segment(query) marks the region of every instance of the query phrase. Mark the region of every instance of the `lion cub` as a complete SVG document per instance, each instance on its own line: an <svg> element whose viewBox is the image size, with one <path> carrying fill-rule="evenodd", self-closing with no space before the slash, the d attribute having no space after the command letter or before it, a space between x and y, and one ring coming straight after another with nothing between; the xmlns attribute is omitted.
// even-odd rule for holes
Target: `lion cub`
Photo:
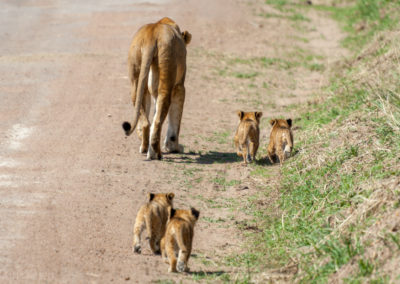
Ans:
<svg viewBox="0 0 400 284"><path fill-rule="evenodd" d="M148 202L140 208L136 218L133 233L134 233L133 244L133 249L135 253L141 253L141 234L146 226L147 234L149 241L150 247L153 253L160 254L160 240L164 235L166 227L166 224L168 220L169 208L172 208L173 204L174 193L158 193L160 194L148 193Z"/></svg>
<svg viewBox="0 0 400 284"><path fill-rule="evenodd" d="M249 112L237 111L240 120L234 139L235 146L237 150L237 156L243 156L245 165L253 159L254 161L259 145L259 127L260 119L262 116L262 112Z"/></svg>
<svg viewBox="0 0 400 284"><path fill-rule="evenodd" d="M270 140L267 151L269 160L274 164L274 159L277 154L281 166L286 157L290 156L293 146L293 134L291 129L292 123L292 119L283 120L285 119L271 119L270 123L272 127L270 134Z"/></svg>
<svg viewBox="0 0 400 284"><path fill-rule="evenodd" d="M170 207L169 220L165 235L161 241L161 249L162 255L165 261L169 260L170 268L169 266L168 272L185 272L189 271L188 265L188 261L191 254L193 237L194 235L194 226L199 217L200 212L192 207L190 210L176 210ZM176 258L178 255L178 263Z"/></svg>

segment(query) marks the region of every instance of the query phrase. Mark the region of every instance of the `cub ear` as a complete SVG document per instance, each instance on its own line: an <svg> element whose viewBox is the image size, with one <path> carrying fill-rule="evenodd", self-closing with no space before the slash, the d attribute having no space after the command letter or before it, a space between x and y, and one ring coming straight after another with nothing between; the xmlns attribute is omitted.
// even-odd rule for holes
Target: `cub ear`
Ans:
<svg viewBox="0 0 400 284"><path fill-rule="evenodd" d="M153 200L155 196L155 194L153 193L148 193L148 200L149 202Z"/></svg>
<svg viewBox="0 0 400 284"><path fill-rule="evenodd" d="M175 195L174 193L169 193L166 195L168 200L172 201Z"/></svg>
<svg viewBox="0 0 400 284"><path fill-rule="evenodd" d="M276 119L271 119L270 122L271 127L272 126L276 123Z"/></svg>
<svg viewBox="0 0 400 284"><path fill-rule="evenodd" d="M255 112L255 116L257 120L260 120L261 116L262 118L263 113L261 112Z"/></svg>
<svg viewBox="0 0 400 284"><path fill-rule="evenodd" d="M287 122L290 128L292 125L292 119L288 118L290 119L287 119Z"/></svg>
<svg viewBox="0 0 400 284"><path fill-rule="evenodd" d="M192 36L188 31L184 31L183 33L182 31L182 36L185 43L187 45L191 42Z"/></svg>
<svg viewBox="0 0 400 284"><path fill-rule="evenodd" d="M192 206L191 211L192 215L196 218L196 221L199 217L200 212L194 208Z"/></svg>
<svg viewBox="0 0 400 284"><path fill-rule="evenodd" d="M171 207L169 207L169 219L173 218L176 212L176 210Z"/></svg>
<svg viewBox="0 0 400 284"><path fill-rule="evenodd" d="M244 116L244 112L239 110L236 112L240 120L242 120L243 116Z"/></svg>

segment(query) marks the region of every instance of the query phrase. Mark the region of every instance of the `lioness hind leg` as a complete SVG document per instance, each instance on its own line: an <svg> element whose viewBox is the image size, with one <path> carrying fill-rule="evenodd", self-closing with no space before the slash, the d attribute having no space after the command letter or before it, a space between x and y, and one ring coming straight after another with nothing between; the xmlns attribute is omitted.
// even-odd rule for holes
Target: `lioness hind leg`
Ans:
<svg viewBox="0 0 400 284"><path fill-rule="evenodd" d="M168 116L168 128L166 137L164 143L164 147L166 152L170 152L175 153L182 152L183 149L180 148L179 141L180 126L183 112L183 108L185 99L185 87L182 85L178 85L174 87L172 94L171 103Z"/></svg>
<svg viewBox="0 0 400 284"><path fill-rule="evenodd" d="M142 103L142 104L144 111L141 111L140 119L141 137L142 141L139 152L143 154L147 153L149 145L150 124L149 120L149 116L151 104L151 98L150 93L146 89L144 96Z"/></svg>
<svg viewBox="0 0 400 284"><path fill-rule="evenodd" d="M170 92L163 96L163 94L159 94L157 101L155 114L152 123L150 131L150 146L148 150L147 159L151 160L152 159L161 159L162 157L160 145L160 140L162 125L167 115L170 105Z"/></svg>

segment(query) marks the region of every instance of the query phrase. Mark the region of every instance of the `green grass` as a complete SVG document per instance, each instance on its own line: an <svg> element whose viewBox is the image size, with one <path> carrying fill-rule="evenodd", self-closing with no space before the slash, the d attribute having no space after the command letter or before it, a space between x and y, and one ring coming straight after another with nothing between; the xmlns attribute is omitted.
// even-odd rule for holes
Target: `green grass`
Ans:
<svg viewBox="0 0 400 284"><path fill-rule="evenodd" d="M160 284L175 284L176 282L172 280L163 279L165 280L160 280L154 281L151 283Z"/></svg>
<svg viewBox="0 0 400 284"><path fill-rule="evenodd" d="M298 21L310 22L311 20L303 15L304 14L296 13L291 14L285 15L287 14L266 13L262 13L258 15L267 18L276 18L289 19L289 20L297 22Z"/></svg>
<svg viewBox="0 0 400 284"><path fill-rule="evenodd" d="M202 217L202 221L203 220L209 223L222 223L226 222L226 220L222 218L215 219L215 218L206 217Z"/></svg>
<svg viewBox="0 0 400 284"><path fill-rule="evenodd" d="M218 176L212 179L212 183L216 185L217 185L216 190L221 191L225 191L230 187L237 185L239 185L241 182L238 180L227 180L225 176L218 175Z"/></svg>
<svg viewBox="0 0 400 284"><path fill-rule="evenodd" d="M244 79L248 79L253 78L259 75L259 73L257 72L244 73L242 72L233 72L232 75L237 78Z"/></svg>
<svg viewBox="0 0 400 284"><path fill-rule="evenodd" d="M251 79L260 75L260 72L254 71L249 72L237 71L231 71L231 69L236 69L237 67L248 66L254 68L267 68L274 66L280 69L287 70L302 67L312 71L322 71L326 68L320 62L324 57L320 55L316 55L299 47L298 46L295 50L287 55L287 59L275 57L250 57L248 58L232 57L221 58L226 62L227 66L217 69L217 74L223 77L233 77L241 79Z"/></svg>
<svg viewBox="0 0 400 284"><path fill-rule="evenodd" d="M202 271L200 272L192 272L192 279L198 281L211 281L210 283L214 281L220 281L224 283L231 283L230 275L229 274L222 271L212 272L206 272Z"/></svg>
<svg viewBox="0 0 400 284"><path fill-rule="evenodd" d="M400 7L400 1L384 0L364 0L348 1L349 5L337 5L321 4L307 5L295 3L293 1L277 0L267 0L265 3L275 8L284 14L274 14L270 13L262 16L271 17L276 16L281 18L288 17L295 21L310 21L305 15L308 9L313 9L330 13L332 17L340 23L347 34L347 36L343 41L344 46L356 51L370 41L377 32L392 29L398 23L398 15L397 11Z"/></svg>
<svg viewBox="0 0 400 284"><path fill-rule="evenodd" d="M310 8L329 12L337 21L341 23L344 30L347 34L347 36L343 41L344 46L356 51L362 46L366 45L373 37L377 32L392 29L397 24L398 18L398 14L395 10L400 8L400 1L382 0L356 0L353 5L348 6L344 6L314 5L310 6Z"/></svg>
<svg viewBox="0 0 400 284"><path fill-rule="evenodd" d="M262 189L263 193L249 197L243 209L262 232L244 232L249 241L247 252L230 256L226 260L228 265L250 267L252 271L283 267L293 262L297 263L301 272L295 280L304 283L325 283L346 264L353 263L355 274L345 280L346 283L387 283L391 277L380 273L380 264L363 256L369 246L368 239L363 239L366 230L370 229L383 213L399 207L400 202L393 202L377 208L374 212L359 217L359 222L344 222L353 208L359 208L374 194L374 185L400 175L398 164L400 155L400 134L395 119L391 120L385 108L391 105L395 110L393 117L399 117L400 103L400 77L393 68L378 69L380 61L370 69L382 73L378 74L382 81L373 88L360 80L365 77L366 83L377 78L368 72L369 64L377 57L385 58L393 48L399 48L393 44L366 54L364 59L336 67L329 84L318 94L320 98L317 103L294 107L298 115L294 123L301 130L295 133L295 148L299 153L285 162L281 172L279 195L271 206L260 206L259 200L268 200L273 190L267 185ZM393 29L400 16L400 1L368 0L349 1L349 5L336 7L311 5L307 6L294 4L290 1L267 0L266 4L271 5L286 15L314 9L328 12L342 24L348 35L343 44L354 51L361 51L379 31ZM285 69L302 66L319 73L326 68L319 63L320 58L299 50L289 60L263 57L246 60L235 60L236 64L260 64L266 68L272 65ZM271 179L271 169L263 163L251 166L251 175L267 180ZM387 233L385 237L393 248L400 249L400 238L398 234ZM357 29L357 25L365 25L362 30ZM384 102L377 94L388 99ZM343 227L337 226L344 223Z"/></svg>

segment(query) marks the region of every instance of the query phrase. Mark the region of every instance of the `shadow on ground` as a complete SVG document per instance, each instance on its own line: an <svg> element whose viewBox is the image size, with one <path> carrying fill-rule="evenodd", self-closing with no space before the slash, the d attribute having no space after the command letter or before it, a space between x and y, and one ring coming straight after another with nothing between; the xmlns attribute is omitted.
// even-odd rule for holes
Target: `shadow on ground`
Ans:
<svg viewBox="0 0 400 284"><path fill-rule="evenodd" d="M218 163L216 164L231 163L236 162L240 161L240 160L236 153L224 152L209 151L208 153L202 154L197 157L196 158L196 163L203 164L211 164Z"/></svg>
<svg viewBox="0 0 400 284"><path fill-rule="evenodd" d="M223 152L210 151L204 154L192 153L194 152L179 154L164 154L164 159L166 162L181 163L192 164L190 163L203 164L215 164L232 163L236 162L241 161L239 157L235 153Z"/></svg>
<svg viewBox="0 0 400 284"><path fill-rule="evenodd" d="M256 160L255 164L257 165L264 166L268 166L279 165L279 158L276 156L275 155L274 163L271 163L271 162L268 157L269 156L266 156L261 158L257 160ZM286 158L286 160L291 159L297 155L298 155L300 151L297 149L291 153L290 157Z"/></svg>

